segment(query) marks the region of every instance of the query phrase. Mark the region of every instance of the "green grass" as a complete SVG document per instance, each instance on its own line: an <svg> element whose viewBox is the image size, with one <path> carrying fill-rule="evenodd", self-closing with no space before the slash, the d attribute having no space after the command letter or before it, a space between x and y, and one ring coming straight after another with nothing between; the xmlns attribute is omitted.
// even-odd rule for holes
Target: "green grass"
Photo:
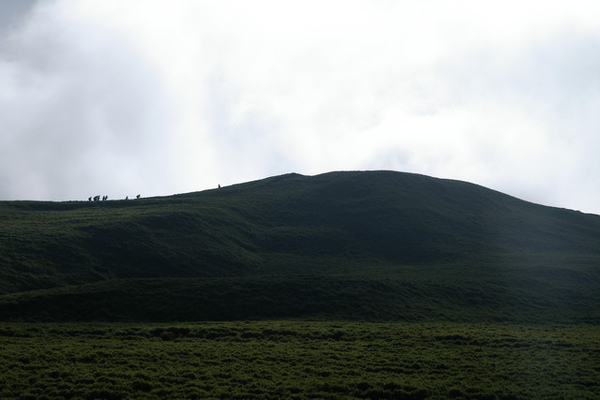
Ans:
<svg viewBox="0 0 600 400"><path fill-rule="evenodd" d="M491 272L488 267L478 275L466 276L461 268L445 266L421 266L400 268L396 271L372 269L372 275L311 275L208 278L128 279L6 295L0 297L0 319L18 321L189 321L290 318L335 319L374 321L426 321L544 323L596 323L600 318L599 297L596 282L584 283L577 276L571 280L561 270L555 271L543 268L544 275L540 276L540 269Z"/></svg>
<svg viewBox="0 0 600 400"><path fill-rule="evenodd" d="M97 202L0 202L0 320L56 320L176 321L287 318L351 319L417 321L598 323L600 306L600 216L536 205L472 184L403 173L382 171L332 173L310 177L293 174L202 192L137 200Z"/></svg>
<svg viewBox="0 0 600 400"><path fill-rule="evenodd" d="M551 325L541 326L500 324L326 322L291 321L245 322L244 321L180 324L0 324L0 397L7 399L154 399L162 398L269 399L448 399L595 399L600 398L600 328L576 325Z"/></svg>

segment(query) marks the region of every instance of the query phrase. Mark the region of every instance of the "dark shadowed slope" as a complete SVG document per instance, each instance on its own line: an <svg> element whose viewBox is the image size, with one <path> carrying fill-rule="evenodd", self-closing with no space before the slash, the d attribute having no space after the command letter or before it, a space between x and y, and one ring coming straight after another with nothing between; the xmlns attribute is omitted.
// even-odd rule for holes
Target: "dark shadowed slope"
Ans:
<svg viewBox="0 0 600 400"><path fill-rule="evenodd" d="M600 302L600 216L532 204L473 184L406 173L381 171L373 172L336 172L311 177L291 174L214 190L160 198L101 202L0 202L0 294L0 317L11 319L60 319L177 320L306 317L390 319L515 320L597 321Z"/></svg>

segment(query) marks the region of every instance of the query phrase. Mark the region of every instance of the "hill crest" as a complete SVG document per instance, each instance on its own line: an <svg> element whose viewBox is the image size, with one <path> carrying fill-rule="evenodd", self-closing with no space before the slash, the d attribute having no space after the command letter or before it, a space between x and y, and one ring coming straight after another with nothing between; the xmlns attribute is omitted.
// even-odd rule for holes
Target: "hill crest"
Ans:
<svg viewBox="0 0 600 400"><path fill-rule="evenodd" d="M233 312L234 303L218 308L223 316L242 318L320 316L344 318L419 319L425 315L468 320L479 314L491 317L493 303L502 306L497 315L551 315L551 310L562 310L566 320L572 307L577 321L598 317L579 312L599 302L594 290L600 279L600 217L534 204L470 183L390 171L332 172L311 177L293 173L201 192L126 201L86 202L0 202L0 318L75 319L88 315L109 319L143 319L141 315L162 315L151 307L160 307L157 302L188 310L179 301L211 303L204 294L223 300L222 291L230 291L229 301L255 305L252 310ZM163 315L178 315L179 319L217 318L215 313L174 313L172 308ZM139 295L135 306L125 306L127 297L118 295L126 286ZM65 297L94 308L95 312L85 311L65 301ZM264 293L264 302L249 301L256 289ZM444 300L456 305L454 311L439 312ZM293 296L286 301L287 290L294 292L297 300L308 304L292 306ZM554 296L568 293L570 300L564 305ZM476 312L472 304L483 304L483 309ZM202 296L194 294L194 288L205 290ZM529 287L537 288L532 295L525 294ZM409 307L415 301L425 304L421 307ZM523 309L516 306L521 301L529 305ZM274 312L274 305L288 305ZM380 304L369 311L367 304ZM96 311L107 310L104 317ZM325 303L339 305L333 309Z"/></svg>

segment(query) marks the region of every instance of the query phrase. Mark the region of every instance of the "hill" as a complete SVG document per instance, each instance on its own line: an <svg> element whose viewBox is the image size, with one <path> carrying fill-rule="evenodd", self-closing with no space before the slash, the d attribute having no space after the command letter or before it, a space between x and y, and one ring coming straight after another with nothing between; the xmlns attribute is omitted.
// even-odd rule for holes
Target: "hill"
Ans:
<svg viewBox="0 0 600 400"><path fill-rule="evenodd" d="M337 172L313 176L290 174L208 191L147 199L98 202L0 202L0 320L79 320L184 321L214 319L312 318L391 320L513 321L524 322L600 322L600 216L537 205L470 183L388 171Z"/></svg>

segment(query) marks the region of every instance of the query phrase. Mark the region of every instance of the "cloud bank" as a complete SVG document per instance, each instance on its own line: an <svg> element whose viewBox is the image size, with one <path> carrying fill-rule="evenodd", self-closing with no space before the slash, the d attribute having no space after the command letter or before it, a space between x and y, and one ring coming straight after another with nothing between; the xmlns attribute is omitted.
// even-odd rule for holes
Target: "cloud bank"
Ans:
<svg viewBox="0 0 600 400"><path fill-rule="evenodd" d="M598 111L600 96L600 7L589 1L559 2L511 1L493 5L468 0L459 7L445 1L401 2L383 0L369 1L173 1L59 0L37 2L32 8L16 11L11 24L1 21L5 34L0 46L0 122L0 198L69 200L103 193L114 199L135 195L162 195L199 190L289 172L315 174L332 170L393 169L475 182L533 202L600 213L600 163L595 153L600 144Z"/></svg>

